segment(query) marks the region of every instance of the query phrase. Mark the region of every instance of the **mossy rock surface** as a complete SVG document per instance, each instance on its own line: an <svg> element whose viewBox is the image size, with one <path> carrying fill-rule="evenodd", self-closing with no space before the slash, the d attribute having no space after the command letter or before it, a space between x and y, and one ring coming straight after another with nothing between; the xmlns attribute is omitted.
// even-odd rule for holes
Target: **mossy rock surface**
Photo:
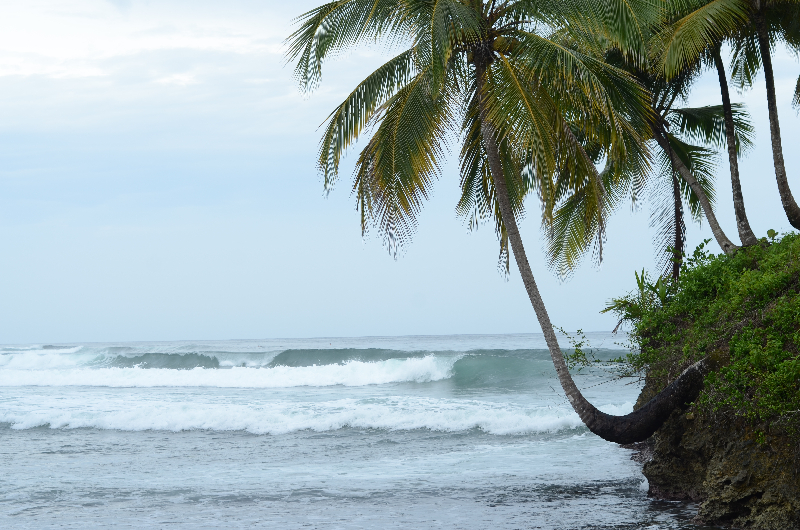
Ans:
<svg viewBox="0 0 800 530"><path fill-rule="evenodd" d="M800 529L800 467L794 446L785 435L769 436L764 440L759 438L755 430L743 423L722 425L697 415L691 421L683 411L676 411L668 421L654 436L655 441L652 459L644 465L643 472L649 482L649 494L657 498L700 502L697 522L740 528L764 530Z"/></svg>

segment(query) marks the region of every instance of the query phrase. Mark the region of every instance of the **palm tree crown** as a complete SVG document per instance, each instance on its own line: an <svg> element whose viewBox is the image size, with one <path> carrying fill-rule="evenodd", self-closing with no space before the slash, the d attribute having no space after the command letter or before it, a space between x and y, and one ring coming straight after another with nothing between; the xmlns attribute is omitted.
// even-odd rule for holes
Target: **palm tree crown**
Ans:
<svg viewBox="0 0 800 530"><path fill-rule="evenodd" d="M573 407L590 430L607 439L622 442L643 439L652 434L677 405L694 395L706 365L693 366L660 397L630 415L618 418L603 414L584 399L569 373L528 262L517 224L526 195L535 190L542 199L546 219L559 198L578 189L585 193L587 223L604 224L605 181L611 183L633 164L647 165L641 132L652 121L647 92L629 73L606 62L601 53L610 45L619 47L633 61L645 54L642 36L652 14L648 0L567 0L559 3L540 0L335 0L300 17L300 27L289 38L288 59L297 62L296 73L303 89L313 89L319 81L323 62L331 55L361 43L380 41L409 46L362 81L330 116L320 146L318 163L327 188L336 180L342 153L367 131L372 133L358 156L353 187L361 214L362 231L376 227L392 253L413 234L417 215L441 171L441 160L450 142L459 141L462 196L458 210L473 219L493 220L501 240L501 256L510 247L546 340L561 383ZM607 178L600 176L595 164L601 156L607 160Z"/></svg>
<svg viewBox="0 0 800 530"><path fill-rule="evenodd" d="M409 46L362 81L329 117L320 147L318 163L327 189L336 181L342 153L367 130L373 134L359 155L353 187L362 216L362 230L376 227L392 253L412 235L418 213L440 171L444 153L455 138L460 140L462 197L457 211L473 221L495 219L501 241L505 241L479 125L478 108L481 101L496 133L516 215L522 212L522 199L536 189L546 201L567 189L595 187L594 199L600 202L602 186L593 159L584 147L588 140L620 160L631 150L640 149L641 139L628 116L644 115L645 91L624 72L607 64L600 57L574 51L554 39L552 30L543 36L540 28L551 28L577 6L552 6L547 2L491 2L444 0L355 0L330 2L300 17L300 28L289 38L289 59L297 61L296 74L303 89L313 89L319 81L323 62L331 55L358 44L382 39L396 47L402 43ZM485 86L482 96L477 91L476 66L485 59ZM588 33L592 27L586 22L570 31Z"/></svg>
<svg viewBox="0 0 800 530"><path fill-rule="evenodd" d="M703 63L698 61L667 80L652 51L652 42L660 36L647 33L650 52L644 59L627 57L612 45L603 53L606 61L629 72L649 93L650 113L641 136L648 138L647 151L631 152L623 165L617 167L612 181L606 171L602 171L607 191L604 205L607 211L615 210L627 197L636 205L648 190L652 201L652 224L657 229L655 239L658 261L668 269L667 273L677 278L684 240L684 202L694 220L707 219L721 249L729 254L739 248L730 241L717 220L713 209L714 195L713 187L716 150L731 140L735 157L751 144L752 129L746 113L740 105L719 105L694 108L682 106L688 99L691 87L702 71ZM598 223L586 224L587 202L581 189L569 192L556 207L554 214L547 224L548 253L550 264L560 276L567 276L575 269L593 241L598 241ZM649 157L654 162L650 171L642 171L643 161L632 163L630 157L638 154ZM669 246L673 249L671 256L665 252ZM727 125L729 112L731 125ZM607 164L620 162L608 160Z"/></svg>

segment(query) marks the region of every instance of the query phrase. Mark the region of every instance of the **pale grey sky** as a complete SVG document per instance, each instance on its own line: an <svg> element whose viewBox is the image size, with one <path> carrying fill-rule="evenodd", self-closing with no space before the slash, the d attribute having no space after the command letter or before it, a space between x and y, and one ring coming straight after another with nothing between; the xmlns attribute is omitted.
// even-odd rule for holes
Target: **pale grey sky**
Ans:
<svg viewBox="0 0 800 530"><path fill-rule="evenodd" d="M496 271L497 243L490 225L470 234L454 212L458 191L457 168L451 162L420 220L415 240L395 262L376 238L361 240L349 179L356 151L347 159L340 184L326 199L314 164L322 121L350 88L387 57L378 50L362 49L327 65L321 88L309 97L301 96L281 55L294 17L318 4L314 1L283 2L271 1L7 0L0 2L0 243L0 343L520 332L540 331L515 269L508 282ZM561 284L546 268L541 249L537 204L532 199L521 230L553 322L568 329L605 330L614 327L613 317L597 313L608 299L633 287L633 270L653 267L647 204L637 214L621 208L610 224L605 264L598 270L586 263L569 282ZM763 82L735 99L747 103L757 130L757 148L741 163L745 200L755 232L790 229L780 206L772 166ZM796 58L779 49L775 61L786 160L791 185L800 196L799 118L789 103L800 68ZM725 229L735 236L727 165L719 164L718 213ZM716 104L720 100L715 78L707 74L694 92L692 104ZM689 228L690 248L711 233L692 224Z"/></svg>

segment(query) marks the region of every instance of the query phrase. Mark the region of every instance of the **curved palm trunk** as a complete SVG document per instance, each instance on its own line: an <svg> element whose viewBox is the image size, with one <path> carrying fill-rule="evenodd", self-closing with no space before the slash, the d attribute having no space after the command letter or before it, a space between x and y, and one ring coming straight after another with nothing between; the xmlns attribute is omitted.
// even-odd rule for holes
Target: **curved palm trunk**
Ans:
<svg viewBox="0 0 800 530"><path fill-rule="evenodd" d="M654 126L652 131L655 139L659 145L668 155L672 164L673 169L676 170L687 183L697 197L703 210L704 215L708 221L715 239L725 254L729 255L735 252L739 247L730 241L722 229L717 220L710 202L708 198L696 178L674 151L670 145L665 135Z"/></svg>
<svg viewBox="0 0 800 530"><path fill-rule="evenodd" d="M495 134L487 119L484 101L482 97L485 71L485 66L476 65L477 85L482 137L489 161L490 169L503 222L527 293L545 337L560 383L571 405L591 432L608 441L619 443L633 443L647 439L662 425L675 409L694 400L702 388L705 374L711 369L712 363L705 359L689 367L667 388L639 409L625 416L612 416L599 411L584 397L575 384L566 365L550 320L529 265L510 201Z"/></svg>
<svg viewBox="0 0 800 530"><path fill-rule="evenodd" d="M750 226L746 213L741 188L735 137L735 131L730 97L725 69L720 53L720 47L716 46L713 51L713 58L718 74L723 105L727 144L731 177L734 210L736 219L739 236L743 246L754 246L758 241Z"/></svg>
<svg viewBox="0 0 800 530"><path fill-rule="evenodd" d="M781 136L777 108L773 69L771 62L771 55L766 24L762 15L758 14L756 18L757 32L760 51L765 76L770 127L770 131L774 165L777 183L782 205L790 223L795 229L800 229L800 210L793 196L788 183L782 150Z"/></svg>

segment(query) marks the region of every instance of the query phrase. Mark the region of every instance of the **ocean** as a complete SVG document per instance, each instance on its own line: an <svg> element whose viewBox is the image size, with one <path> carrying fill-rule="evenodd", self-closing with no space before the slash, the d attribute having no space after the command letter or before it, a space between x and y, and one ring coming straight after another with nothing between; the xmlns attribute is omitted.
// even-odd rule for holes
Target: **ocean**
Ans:
<svg viewBox="0 0 800 530"><path fill-rule="evenodd" d="M630 459L631 451L599 439L585 429L563 396L541 334L523 335L484 335L13 345L0 347L0 529L90 528L479 529L698 529L690 523L696 506L651 500L639 465ZM579 386L599 409L621 415L630 411L641 387L636 380L617 378L611 365L600 364L575 376ZM589 333L599 358L609 359L626 353L620 338L608 333Z"/></svg>

